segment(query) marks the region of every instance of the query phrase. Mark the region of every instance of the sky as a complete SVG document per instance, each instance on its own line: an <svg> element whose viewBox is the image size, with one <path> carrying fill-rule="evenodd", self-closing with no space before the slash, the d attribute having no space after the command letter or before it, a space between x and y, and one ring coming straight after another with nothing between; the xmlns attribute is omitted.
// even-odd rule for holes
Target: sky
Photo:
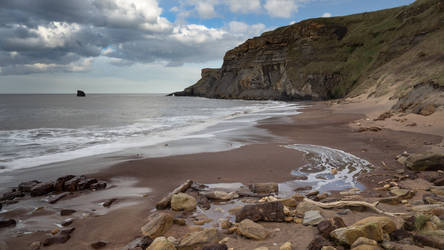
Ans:
<svg viewBox="0 0 444 250"><path fill-rule="evenodd" d="M259 35L265 31L310 18L340 16L389 8L410 4L414 0L214 0L0 0L0 94L15 93L74 93L78 88L90 93L167 93L184 89L199 80L201 68L219 68L222 64L222 58L226 51L240 44L247 39Z"/></svg>

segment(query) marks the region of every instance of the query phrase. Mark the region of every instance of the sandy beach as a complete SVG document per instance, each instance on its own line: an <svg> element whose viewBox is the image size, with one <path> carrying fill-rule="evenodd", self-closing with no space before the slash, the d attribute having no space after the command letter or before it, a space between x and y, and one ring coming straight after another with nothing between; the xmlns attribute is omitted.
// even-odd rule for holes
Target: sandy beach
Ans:
<svg viewBox="0 0 444 250"><path fill-rule="evenodd" d="M284 183L296 179L291 174L292 170L296 170L307 163L304 153L297 150L282 147L283 145L300 144L318 145L345 151L371 163L374 167L371 171L359 175L358 181L364 188L360 195L370 200L383 194L372 189L382 185L379 182L405 168L394 159L399 154L405 151L411 153L428 151L431 146L442 149L442 137L436 134L429 134L414 132L393 130L389 128L376 132L357 132L356 121L366 120L366 113L353 110L347 112L347 106L331 105L324 103L311 103L301 114L289 117L262 121L258 127L268 130L271 134L284 138L281 143L273 142L249 145L229 151L193 154L125 161L88 176L114 183L118 180L130 180L130 184L123 184L110 185L111 194L103 197L98 190L95 198L89 193L78 195L79 210L89 208L87 203L106 198L118 199L109 209L101 210L79 211L73 215L75 231L71 234L71 239L62 245L56 244L43 249L58 249L62 246L66 249L91 249L90 244L97 241L107 241L106 249L120 249L133 240L141 235L140 230L147 218L155 209L155 204L164 196L187 179L206 184L223 183L241 183L246 184L266 182ZM305 249L316 235L316 229L299 224L263 223L266 228L273 229L279 228L279 232L273 237L264 241L256 242L238 237L233 237L227 244L235 249L253 249L253 247L266 246L272 249L279 249L280 245L289 240L298 244L299 249ZM0 244L8 249L28 249L31 243L46 238L48 233L44 231L12 237L5 232L7 228L2 230L3 239ZM50 209L40 215L34 215L38 225L48 219L61 220L66 219L55 214L58 209L63 206L63 199L55 209ZM180 239L191 229L183 226L173 225L166 235ZM371 212L354 212L342 217L347 224L371 215ZM2 216L23 217L30 211L5 212ZM324 210L325 216L334 215L335 210ZM399 210L399 207L383 205L386 209ZM292 231L297 231L297 238L293 237Z"/></svg>

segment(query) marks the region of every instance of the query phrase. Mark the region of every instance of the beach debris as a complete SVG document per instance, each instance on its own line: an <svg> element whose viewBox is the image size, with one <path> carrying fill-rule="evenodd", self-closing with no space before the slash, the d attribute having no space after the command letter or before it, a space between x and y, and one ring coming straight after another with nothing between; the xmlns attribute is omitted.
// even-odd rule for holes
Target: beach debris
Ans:
<svg viewBox="0 0 444 250"><path fill-rule="evenodd" d="M184 236L184 237L180 242L178 246L179 249L195 249L198 247L202 247L203 245L210 244L214 244L218 242L217 232L217 228L205 228L204 230L190 233Z"/></svg>
<svg viewBox="0 0 444 250"><path fill-rule="evenodd" d="M240 222L238 229L238 233L243 236L250 239L259 240L263 240L267 238L269 236L270 232L267 230L261 225L249 219L244 219L244 220Z"/></svg>
<svg viewBox="0 0 444 250"><path fill-rule="evenodd" d="M251 192L261 194L269 194L278 193L279 190L278 185L277 183L257 183L253 184L250 184L248 187Z"/></svg>
<svg viewBox="0 0 444 250"><path fill-rule="evenodd" d="M166 213L155 213L151 215L147 218L148 222L143 226L141 228L142 234L151 238L155 238L156 237L161 236L168 231L171 227L173 223L173 218L170 214Z"/></svg>
<svg viewBox="0 0 444 250"><path fill-rule="evenodd" d="M244 221L244 219L249 219L256 222L256 221L279 222L283 222L285 217L283 204L279 201L272 202L268 202L246 205L240 210L236 216L236 222Z"/></svg>
<svg viewBox="0 0 444 250"><path fill-rule="evenodd" d="M197 203L196 199L192 196L185 193L176 193L178 194L173 194L171 200L171 206L172 210L177 211L191 211L195 209L197 205Z"/></svg>
<svg viewBox="0 0 444 250"><path fill-rule="evenodd" d="M0 228L8 227L13 226L17 225L16 224L16 221L13 219L4 219L0 218Z"/></svg>
<svg viewBox="0 0 444 250"><path fill-rule="evenodd" d="M158 237L154 239L154 240L149 246L146 250L176 250L176 246L165 237L161 236L163 237Z"/></svg>
<svg viewBox="0 0 444 250"><path fill-rule="evenodd" d="M169 207L171 202L171 199L174 194L186 192L187 189L190 188L193 183L193 181L191 180L187 180L181 185L175 189L165 197L160 200L156 205L156 208L159 209L165 209Z"/></svg>
<svg viewBox="0 0 444 250"><path fill-rule="evenodd" d="M351 226L339 228L331 232L330 236L338 241L343 244L346 244L350 246L360 237L365 237L376 241L380 241L384 240L385 234L389 234L397 229L395 224L391 218L387 217L380 217L373 216L362 219Z"/></svg>
<svg viewBox="0 0 444 250"><path fill-rule="evenodd" d="M302 224L306 226L315 226L324 219L318 210L309 210L311 211L306 211L304 214L304 216Z"/></svg>

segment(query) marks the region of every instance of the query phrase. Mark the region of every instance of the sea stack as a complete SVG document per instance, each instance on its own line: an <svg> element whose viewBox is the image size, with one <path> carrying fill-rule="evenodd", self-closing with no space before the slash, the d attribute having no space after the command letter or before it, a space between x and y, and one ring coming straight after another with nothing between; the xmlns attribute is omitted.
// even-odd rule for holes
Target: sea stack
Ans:
<svg viewBox="0 0 444 250"><path fill-rule="evenodd" d="M85 92L81 90L77 90L77 97L85 97L86 96Z"/></svg>

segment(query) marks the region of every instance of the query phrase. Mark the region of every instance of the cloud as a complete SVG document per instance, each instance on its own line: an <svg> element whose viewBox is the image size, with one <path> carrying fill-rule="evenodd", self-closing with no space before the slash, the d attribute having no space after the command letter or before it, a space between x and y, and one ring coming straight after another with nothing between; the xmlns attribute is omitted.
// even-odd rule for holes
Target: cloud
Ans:
<svg viewBox="0 0 444 250"><path fill-rule="evenodd" d="M239 35L244 36L247 34L249 36L253 36L258 35L266 29L265 25L261 23L250 25L246 23L237 21L231 21L228 26L231 33L235 35Z"/></svg>
<svg viewBox="0 0 444 250"><path fill-rule="evenodd" d="M322 17L326 18L331 17L332 17L332 14L327 12L323 14Z"/></svg>
<svg viewBox="0 0 444 250"><path fill-rule="evenodd" d="M247 0L249 1L243 0L228 0L224 3L228 5L230 10L235 13L246 13L258 11L261 9L261 4L260 0Z"/></svg>
<svg viewBox="0 0 444 250"><path fill-rule="evenodd" d="M212 2L208 2L200 1L196 4L196 9L200 17L206 19L212 18L217 16L214 8L214 4Z"/></svg>
<svg viewBox="0 0 444 250"><path fill-rule="evenodd" d="M290 18L293 13L298 11L298 6L296 1L292 0L266 0L264 7L269 15L273 17L286 18Z"/></svg>

